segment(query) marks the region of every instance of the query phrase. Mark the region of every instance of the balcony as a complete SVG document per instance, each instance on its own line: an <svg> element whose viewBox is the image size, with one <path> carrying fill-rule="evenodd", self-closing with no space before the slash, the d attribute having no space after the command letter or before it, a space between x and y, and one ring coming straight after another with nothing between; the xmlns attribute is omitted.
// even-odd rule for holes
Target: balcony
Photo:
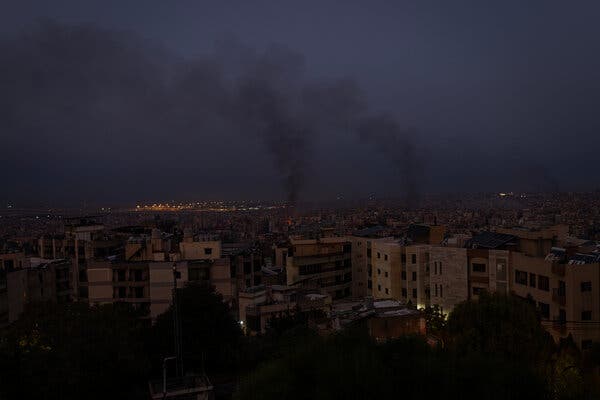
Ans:
<svg viewBox="0 0 600 400"><path fill-rule="evenodd" d="M551 266L551 270L553 274L563 277L565 276L565 264L561 264L556 262L553 262Z"/></svg>
<svg viewBox="0 0 600 400"><path fill-rule="evenodd" d="M566 306L566 296L565 291L559 288L553 288L552 293L552 300L562 306Z"/></svg>

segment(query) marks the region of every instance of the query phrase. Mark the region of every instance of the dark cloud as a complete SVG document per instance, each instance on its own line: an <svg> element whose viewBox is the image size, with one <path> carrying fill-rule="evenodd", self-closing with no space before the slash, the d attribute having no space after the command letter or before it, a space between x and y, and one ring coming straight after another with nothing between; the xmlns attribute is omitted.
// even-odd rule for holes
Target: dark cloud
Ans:
<svg viewBox="0 0 600 400"><path fill-rule="evenodd" d="M250 2L173 5L150 0L141 14L137 5L110 0L85 2L28 0L8 3L0 17L0 181L0 201L46 202L117 201L199 198L331 198L340 192L346 196L404 196L417 199L420 192L552 190L585 190L598 187L598 179L589 166L600 148L600 119L596 110L600 101L600 43L596 4L565 6L563 2L547 1L534 6L511 0L490 8L475 2L402 4L395 2L313 2ZM30 25L36 15L49 16L59 21ZM268 46L273 41L283 42L298 53L281 46ZM234 34L220 37L224 30Z"/></svg>
<svg viewBox="0 0 600 400"><path fill-rule="evenodd" d="M364 142L374 145L377 150L392 162L401 178L400 185L407 204L411 207L418 205L419 195L418 181L422 176L421 172L422 162L419 158L411 136L413 133L406 131L406 128L402 128L397 121L389 115L380 115L365 118L359 122L358 130L361 138Z"/></svg>
<svg viewBox="0 0 600 400"><path fill-rule="evenodd" d="M63 165L75 175L83 171L82 183L91 178L98 182L97 170L106 169L106 175L119 174L130 176L128 166L134 163L154 176L160 176L152 166L168 170L181 154L186 154L185 143L210 134L224 135L236 131L240 140L247 135L262 142L279 175L288 201L297 202L311 170L311 157L317 136L335 132L356 133L359 120L368 112L364 94L354 80L314 81L306 78L303 56L282 46L271 46L260 53L230 39L217 44L215 52L208 56L181 60L131 34L111 31L89 26L69 26L46 21L34 30L4 41L1 48L4 117L1 128L6 134L5 148L17 158L25 154L42 168L51 165ZM387 116L383 122L376 118L366 119L359 127L360 132L378 144L396 162L398 158L394 151L414 158L408 138L399 139L399 126ZM412 161L399 163L403 178L411 175ZM60 187L70 180L61 177L60 167L53 185ZM396 134L395 149L387 148L390 136ZM412 197L415 190L411 180L405 179Z"/></svg>

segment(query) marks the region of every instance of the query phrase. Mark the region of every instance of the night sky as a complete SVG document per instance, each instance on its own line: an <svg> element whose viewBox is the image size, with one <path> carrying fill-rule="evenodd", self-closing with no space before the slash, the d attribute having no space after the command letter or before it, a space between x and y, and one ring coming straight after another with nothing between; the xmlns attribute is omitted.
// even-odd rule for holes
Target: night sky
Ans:
<svg viewBox="0 0 600 400"><path fill-rule="evenodd" d="M143 200L226 199L278 199L303 200L334 199L339 193L348 198L402 196L415 200L425 193L500 191L594 190L600 187L598 159L600 145L600 4L596 1L499 1L492 7L480 1L209 1L90 1L3 1L0 13L0 201L24 204L130 203Z"/></svg>

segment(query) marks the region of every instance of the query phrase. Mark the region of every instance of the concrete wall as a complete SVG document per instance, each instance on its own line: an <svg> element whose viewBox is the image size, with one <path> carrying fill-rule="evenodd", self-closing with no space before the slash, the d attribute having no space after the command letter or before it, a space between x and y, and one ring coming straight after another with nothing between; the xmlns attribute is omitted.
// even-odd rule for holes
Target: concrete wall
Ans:
<svg viewBox="0 0 600 400"><path fill-rule="evenodd" d="M431 304L440 306L444 314L448 314L453 309L455 305L467 299L469 294L468 275L468 264L467 249L462 248L442 247L431 247L429 263L430 267L430 280ZM435 289L437 284L437 294Z"/></svg>

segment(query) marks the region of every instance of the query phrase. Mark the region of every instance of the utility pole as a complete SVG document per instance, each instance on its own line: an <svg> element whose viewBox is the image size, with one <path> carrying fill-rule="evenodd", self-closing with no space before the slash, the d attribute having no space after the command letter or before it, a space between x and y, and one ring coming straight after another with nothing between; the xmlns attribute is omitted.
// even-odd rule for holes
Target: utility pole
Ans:
<svg viewBox="0 0 600 400"><path fill-rule="evenodd" d="M177 280L180 276L180 274L177 270L177 263L173 263L173 289L172 296L173 306L174 338L175 350L176 366L176 370L177 376L183 376L182 342L181 323L179 313L179 308L177 292Z"/></svg>

